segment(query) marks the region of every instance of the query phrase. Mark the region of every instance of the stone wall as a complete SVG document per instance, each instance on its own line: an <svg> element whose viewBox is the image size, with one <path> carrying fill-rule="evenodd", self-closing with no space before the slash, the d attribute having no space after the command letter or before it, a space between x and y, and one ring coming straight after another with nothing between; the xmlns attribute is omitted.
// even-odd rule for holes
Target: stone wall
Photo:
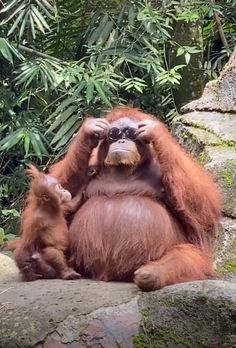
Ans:
<svg viewBox="0 0 236 348"><path fill-rule="evenodd" d="M204 164L206 168L213 173L222 191L224 204L223 212L222 225L219 234L216 250L216 263L219 271L226 276L236 276L236 48L234 53L220 76L217 80L208 83L201 98L188 104L182 108L182 116L175 120L172 131L179 141L182 144Z"/></svg>

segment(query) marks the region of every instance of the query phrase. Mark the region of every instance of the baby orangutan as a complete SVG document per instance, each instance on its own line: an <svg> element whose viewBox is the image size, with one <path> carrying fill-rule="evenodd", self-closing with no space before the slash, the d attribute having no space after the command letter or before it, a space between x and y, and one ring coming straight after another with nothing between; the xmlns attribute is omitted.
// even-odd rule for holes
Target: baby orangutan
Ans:
<svg viewBox="0 0 236 348"><path fill-rule="evenodd" d="M72 199L70 192L64 189L55 178L47 174L39 172L35 167L31 165L27 172L32 179L32 181L26 207L22 215L21 223L22 233L20 239L9 244L5 249L14 250L15 261L25 281L32 281L41 278L50 278L73 279L80 278L80 275L67 265L66 254L68 247L68 229L65 215L76 210L81 202L81 194Z"/></svg>

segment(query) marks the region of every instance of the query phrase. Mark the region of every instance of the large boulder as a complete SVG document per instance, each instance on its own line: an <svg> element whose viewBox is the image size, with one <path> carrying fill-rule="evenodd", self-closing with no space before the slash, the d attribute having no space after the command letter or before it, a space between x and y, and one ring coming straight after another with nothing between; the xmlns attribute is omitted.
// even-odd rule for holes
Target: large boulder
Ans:
<svg viewBox="0 0 236 348"><path fill-rule="evenodd" d="M42 280L31 283L18 282L11 280L5 280L0 283L0 348L64 348L85 348L89 347L112 348L191 347L221 347L230 348L236 346L236 283L217 281L194 282L167 287L159 291L146 294L140 292L134 284L94 282L85 280L73 281L51 280Z"/></svg>
<svg viewBox="0 0 236 348"><path fill-rule="evenodd" d="M182 108L182 115L176 119L173 124L172 131L180 143L184 146L199 160L203 163L208 170L212 172L215 177L222 192L224 206L223 211L224 217L222 221L216 248L216 263L219 271L226 276L232 275L236 275L236 48L235 51L219 78L215 81L210 82L206 87L201 98L188 104Z"/></svg>

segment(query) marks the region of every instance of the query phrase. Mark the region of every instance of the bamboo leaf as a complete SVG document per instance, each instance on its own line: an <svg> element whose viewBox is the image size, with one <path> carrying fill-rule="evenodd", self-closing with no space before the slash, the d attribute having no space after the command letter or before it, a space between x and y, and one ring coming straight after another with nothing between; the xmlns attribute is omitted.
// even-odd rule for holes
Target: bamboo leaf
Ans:
<svg viewBox="0 0 236 348"><path fill-rule="evenodd" d="M10 30L9 30L7 35L10 36L15 30L19 23L22 19L25 13L23 10L22 10L16 20L12 26Z"/></svg>
<svg viewBox="0 0 236 348"><path fill-rule="evenodd" d="M45 6L53 12L55 12L55 8L52 6L51 5L47 0L41 0L45 5Z"/></svg>
<svg viewBox="0 0 236 348"><path fill-rule="evenodd" d="M90 78L87 85L86 98L88 104L90 103L93 98L94 90L94 80L91 78Z"/></svg>
<svg viewBox="0 0 236 348"><path fill-rule="evenodd" d="M101 44L105 43L108 38L110 35L112 31L113 27L113 23L112 21L108 21L105 25L101 32L100 31L100 36L98 40L98 43Z"/></svg>
<svg viewBox="0 0 236 348"><path fill-rule="evenodd" d="M7 46L8 46L11 51L18 59L25 60L24 56L12 45L9 43L9 41L5 39L5 42Z"/></svg>
<svg viewBox="0 0 236 348"><path fill-rule="evenodd" d="M39 147L42 154L47 155L48 155L48 152L43 142L42 141L41 137L40 137L39 133L35 133L35 137L37 141L37 143Z"/></svg>
<svg viewBox="0 0 236 348"><path fill-rule="evenodd" d="M44 12L48 18L52 19L53 20L54 20L54 16L47 10L45 6L44 7L41 1L42 0L35 0L37 4ZM54 10L53 12L55 12Z"/></svg>
<svg viewBox="0 0 236 348"><path fill-rule="evenodd" d="M56 148L57 149L62 146L63 146L68 143L71 137L77 132L82 121L82 119L79 119L78 123L77 123L63 136L61 140L57 143Z"/></svg>
<svg viewBox="0 0 236 348"><path fill-rule="evenodd" d="M69 105L75 102L76 98L75 94L70 97L65 99L57 108L49 117L47 120L48 121L55 117L60 113L61 113L63 109L64 109Z"/></svg>
<svg viewBox="0 0 236 348"><path fill-rule="evenodd" d="M54 130L62 123L64 124L70 116L72 114L78 109L78 106L72 105L62 113L58 117L49 128L46 133L51 132Z"/></svg>
<svg viewBox="0 0 236 348"><path fill-rule="evenodd" d="M13 63L13 59L12 54L7 44L6 45L6 40L4 38L0 38L0 52L4 58L10 62L12 65Z"/></svg>
<svg viewBox="0 0 236 348"><path fill-rule="evenodd" d="M24 150L26 155L28 155L29 151L30 141L30 137L28 132L26 132L24 136Z"/></svg>
<svg viewBox="0 0 236 348"><path fill-rule="evenodd" d="M21 39L24 33L27 20L28 20L28 13L26 13L25 16L22 21L21 27L19 33L19 39Z"/></svg>
<svg viewBox="0 0 236 348"><path fill-rule="evenodd" d="M19 85L25 83L27 84L27 79L30 78L32 82L32 77L34 78L36 77L38 72L37 67L30 67L28 70L22 73L17 77L16 76L15 82L16 80L16 85Z"/></svg>
<svg viewBox="0 0 236 348"><path fill-rule="evenodd" d="M52 138L51 144L54 144L58 142L66 133L78 120L78 116L77 114L73 114L67 121L66 124L61 127L53 139Z"/></svg>
<svg viewBox="0 0 236 348"><path fill-rule="evenodd" d="M38 18L32 10L31 12L31 16L32 14L33 19L37 26L39 30L45 34L45 32L42 24Z"/></svg>
<svg viewBox="0 0 236 348"><path fill-rule="evenodd" d="M18 0L14 0L10 2L9 3L9 4L3 7L0 11L0 13L4 13L8 11L13 7L15 6L16 3L17 5Z"/></svg>
<svg viewBox="0 0 236 348"><path fill-rule="evenodd" d="M25 84L25 88L29 86L36 77L37 80L37 73L31 74L29 73L26 78Z"/></svg>
<svg viewBox="0 0 236 348"><path fill-rule="evenodd" d="M25 7L25 2L23 2L20 6L15 9L13 13L9 15L10 16L2 20L1 24L4 24L10 21L18 12L22 11Z"/></svg>
<svg viewBox="0 0 236 348"><path fill-rule="evenodd" d="M42 15L34 5L31 6L31 7L33 11L38 18L40 22L41 22L44 27L50 31L50 29L47 23Z"/></svg>
<svg viewBox="0 0 236 348"><path fill-rule="evenodd" d="M86 85L85 81L81 81L81 82L77 88L74 93L75 96L78 96L81 91L83 90Z"/></svg>
<svg viewBox="0 0 236 348"><path fill-rule="evenodd" d="M42 160L42 154L36 138L35 135L35 133L31 133L30 136L31 144L34 151L37 157L41 159L39 160Z"/></svg>
<svg viewBox="0 0 236 348"><path fill-rule="evenodd" d="M186 64L188 64L191 58L191 57L190 53L186 52L188 53L185 53L185 58Z"/></svg>
<svg viewBox="0 0 236 348"><path fill-rule="evenodd" d="M88 46L91 46L92 45L99 39L100 35L100 34L102 30L106 24L108 20L108 14L105 14L102 19L99 25L93 32L88 41Z"/></svg>
<svg viewBox="0 0 236 348"><path fill-rule="evenodd" d="M1 148L1 150L8 150L10 149L20 142L24 135L24 130L25 129L21 128L20 129L12 133L0 142Z"/></svg>
<svg viewBox="0 0 236 348"><path fill-rule="evenodd" d="M100 97L105 103L106 104L109 106L111 106L111 104L107 97L106 96L104 92L104 91L100 85L97 81L94 81L94 84L97 91Z"/></svg>
<svg viewBox="0 0 236 348"><path fill-rule="evenodd" d="M35 30L34 21L32 16L31 13L29 15L31 28L31 32L34 39L36 38L36 34Z"/></svg>

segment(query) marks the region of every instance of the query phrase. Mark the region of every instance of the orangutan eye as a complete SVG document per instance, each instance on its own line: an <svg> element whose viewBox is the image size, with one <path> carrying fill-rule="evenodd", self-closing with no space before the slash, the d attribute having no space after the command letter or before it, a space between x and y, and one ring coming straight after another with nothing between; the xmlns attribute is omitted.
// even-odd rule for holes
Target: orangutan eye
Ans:
<svg viewBox="0 0 236 348"><path fill-rule="evenodd" d="M110 129L108 133L108 136L110 140L116 140L120 139L122 135L122 131L118 128L116 127L114 127Z"/></svg>
<svg viewBox="0 0 236 348"><path fill-rule="evenodd" d="M136 133L137 129L129 127L130 128L127 128L124 130L123 131L125 135L128 139L133 140L136 138Z"/></svg>
<svg viewBox="0 0 236 348"><path fill-rule="evenodd" d="M128 138L126 139L134 140L136 137L136 132L137 130L138 129L129 127L121 129L116 127L114 127L109 130L108 136L110 140L114 141L118 140L122 138Z"/></svg>

